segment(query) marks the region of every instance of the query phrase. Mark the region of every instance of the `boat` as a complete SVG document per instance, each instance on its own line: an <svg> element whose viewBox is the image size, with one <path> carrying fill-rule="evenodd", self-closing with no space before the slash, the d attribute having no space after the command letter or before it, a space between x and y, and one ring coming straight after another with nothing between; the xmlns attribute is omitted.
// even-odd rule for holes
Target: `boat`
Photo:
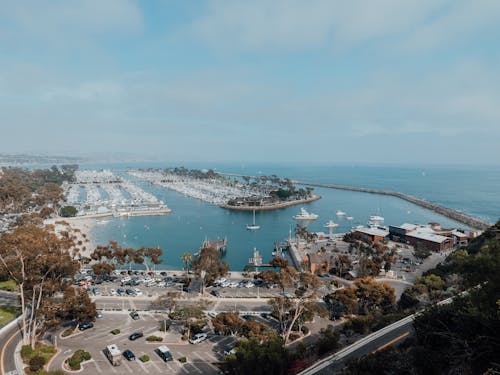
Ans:
<svg viewBox="0 0 500 375"><path fill-rule="evenodd" d="M253 224L251 225L247 224L246 227L246 229L252 231L260 229L260 226L256 225L255 222L255 210L253 210Z"/></svg>
<svg viewBox="0 0 500 375"><path fill-rule="evenodd" d="M293 215L293 219L298 220L316 220L318 217L318 215L313 213L309 213L305 208L301 208L300 213L294 216Z"/></svg>
<svg viewBox="0 0 500 375"><path fill-rule="evenodd" d="M336 216L345 216L346 214L346 213L340 210L337 210L336 212Z"/></svg>
<svg viewBox="0 0 500 375"><path fill-rule="evenodd" d="M378 227L376 226L378 226L384 221L384 217L377 215L373 215L369 217L371 218L370 219L368 223L372 226Z"/></svg>
<svg viewBox="0 0 500 375"><path fill-rule="evenodd" d="M346 219L352 221L353 219L353 217L351 216L347 216Z"/></svg>
<svg viewBox="0 0 500 375"><path fill-rule="evenodd" d="M332 236L333 234L333 229L339 226L339 224L335 223L331 220L329 220L324 226L324 227L329 229L329 236Z"/></svg>

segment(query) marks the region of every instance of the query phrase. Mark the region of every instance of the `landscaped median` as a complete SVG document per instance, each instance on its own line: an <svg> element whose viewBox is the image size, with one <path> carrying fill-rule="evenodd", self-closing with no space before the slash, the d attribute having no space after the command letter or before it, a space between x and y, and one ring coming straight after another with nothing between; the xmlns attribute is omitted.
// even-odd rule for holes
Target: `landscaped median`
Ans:
<svg viewBox="0 0 500 375"><path fill-rule="evenodd" d="M64 365L65 369L71 371L79 371L82 369L81 364L87 361L91 360L91 354L88 352L81 349L80 349L76 351L75 352L72 356L65 360Z"/></svg>
<svg viewBox="0 0 500 375"><path fill-rule="evenodd" d="M30 345L26 345L22 346L21 351L21 355L24 365L26 366L24 370L27 375L62 375L65 373L61 371L53 371L49 372L45 371L44 367L50 360L54 356L57 351L54 347L37 343L35 349L32 349Z"/></svg>

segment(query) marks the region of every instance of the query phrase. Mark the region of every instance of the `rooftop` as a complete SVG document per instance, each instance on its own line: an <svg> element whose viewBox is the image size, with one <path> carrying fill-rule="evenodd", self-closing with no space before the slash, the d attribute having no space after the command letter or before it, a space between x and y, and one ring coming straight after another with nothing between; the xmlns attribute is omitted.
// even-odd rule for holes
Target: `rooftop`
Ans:
<svg viewBox="0 0 500 375"><path fill-rule="evenodd" d="M437 243L441 243L445 241L450 239L451 238L431 233L428 231L422 231L418 230L408 233L407 236L408 236L433 242Z"/></svg>
<svg viewBox="0 0 500 375"><path fill-rule="evenodd" d="M369 235L378 236L386 237L389 233L387 230L385 230L377 228L366 227L362 227L360 228L356 228L356 231L362 233Z"/></svg>

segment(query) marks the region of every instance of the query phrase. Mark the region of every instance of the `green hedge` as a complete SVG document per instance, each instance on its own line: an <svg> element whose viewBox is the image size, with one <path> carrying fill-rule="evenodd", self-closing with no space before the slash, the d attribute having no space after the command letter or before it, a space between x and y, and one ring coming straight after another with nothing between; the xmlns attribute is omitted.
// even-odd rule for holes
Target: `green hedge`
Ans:
<svg viewBox="0 0 500 375"><path fill-rule="evenodd" d="M146 341L153 342L159 342L163 341L163 338L161 337L156 336L152 335L146 338Z"/></svg>
<svg viewBox="0 0 500 375"><path fill-rule="evenodd" d="M145 354L139 357L139 359L143 362L148 362L150 359L151 358L147 355Z"/></svg>
<svg viewBox="0 0 500 375"><path fill-rule="evenodd" d="M121 330L120 332L120 329L114 329L111 331L109 332L112 333L114 335L120 334Z"/></svg>

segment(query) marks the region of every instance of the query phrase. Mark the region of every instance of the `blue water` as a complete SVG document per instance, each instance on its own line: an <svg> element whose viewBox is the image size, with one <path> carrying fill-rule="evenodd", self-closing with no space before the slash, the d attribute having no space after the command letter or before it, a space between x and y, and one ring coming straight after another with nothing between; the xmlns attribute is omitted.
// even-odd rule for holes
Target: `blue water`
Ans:
<svg viewBox="0 0 500 375"><path fill-rule="evenodd" d="M214 239L228 237L226 259L233 270L241 270L247 264L255 246L264 255L264 261L270 260L274 242L288 238L289 230L294 228L296 223L292 218L302 206L295 206L280 210L256 213L256 222L262 228L255 232L246 231L245 226L252 221L252 213L229 211L166 189L153 186L146 182L140 185L165 202L174 212L164 216L151 216L110 219L107 224L96 225L92 233L97 242L103 244L112 239L116 239L124 246L160 246L164 251L164 266L170 268L182 268L180 257L184 252L196 252L205 238ZM215 165L185 164L186 167L201 168L212 168L222 171L251 175L264 174L317 182L332 183L400 191L465 212L492 222L500 216L500 168L417 167L331 166L241 165L221 164ZM363 193L318 188L314 191L322 196L321 200L305 205L308 211L318 214L320 218L308 225L311 231L328 231L322 226L331 219L340 224L336 231L341 232L347 231L354 225L366 224L370 215L379 214L385 217L385 224L440 222L444 226L465 227L463 225L397 198ZM81 168L113 168L119 173L127 167L165 167L170 165L156 163L134 164L118 165L88 165ZM355 218L352 222L334 215L338 208Z"/></svg>

